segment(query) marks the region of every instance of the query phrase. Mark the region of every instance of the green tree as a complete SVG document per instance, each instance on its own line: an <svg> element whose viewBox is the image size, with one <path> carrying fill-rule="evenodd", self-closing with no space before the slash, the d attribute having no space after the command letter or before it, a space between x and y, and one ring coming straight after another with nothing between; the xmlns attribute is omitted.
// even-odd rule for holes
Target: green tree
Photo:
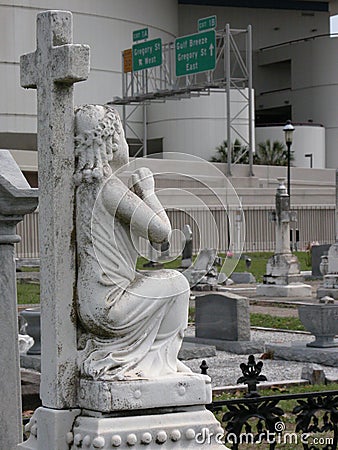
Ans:
<svg viewBox="0 0 338 450"><path fill-rule="evenodd" d="M287 166L288 162L288 152L286 146L281 142L276 140L271 143L270 139L265 140L267 141L258 144L258 148L254 156L254 164L264 165ZM294 156L291 151L290 158L290 162L294 161Z"/></svg>
<svg viewBox="0 0 338 450"><path fill-rule="evenodd" d="M234 163L236 162L244 164L249 164L249 158L248 154L247 147L243 146L237 138L232 145L232 155L231 162ZM223 143L217 146L216 149L217 155L211 158L211 162L218 162L227 163L228 149L227 145L227 141L223 141Z"/></svg>

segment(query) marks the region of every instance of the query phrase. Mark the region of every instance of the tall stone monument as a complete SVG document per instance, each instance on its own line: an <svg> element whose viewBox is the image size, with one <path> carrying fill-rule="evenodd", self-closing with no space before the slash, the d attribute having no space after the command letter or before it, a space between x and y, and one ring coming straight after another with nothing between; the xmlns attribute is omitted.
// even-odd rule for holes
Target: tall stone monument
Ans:
<svg viewBox="0 0 338 450"><path fill-rule="evenodd" d="M311 297L311 286L304 284L300 271L298 259L290 250L290 223L292 216L289 204L289 197L284 183L284 179L278 178L279 186L277 189L275 202L276 206L274 216L276 235L276 247L274 255L268 260L266 272L263 279L263 283L257 286L257 295L265 296L286 297Z"/></svg>
<svg viewBox="0 0 338 450"><path fill-rule="evenodd" d="M0 444L0 449L12 449L21 441L22 429L20 375L19 358L17 309L16 292L16 278L15 251L14 244L20 241L20 237L16 233L16 225L22 220L24 215L34 211L38 202L38 191L30 187L10 153L6 150L0 150L0 259L1 263L0 274L0 290L1 294L0 309L1 326L0 331L0 392L1 404L0 421L1 425Z"/></svg>
<svg viewBox="0 0 338 450"><path fill-rule="evenodd" d="M128 188L119 178L119 173L128 162L128 148L119 116L113 108L100 105L86 105L73 112L72 84L87 77L89 48L72 44L71 13L59 11L48 11L38 15L37 30L37 52L23 56L21 62L22 86L38 88L38 132L41 199L40 208L41 249L42 373L41 397L43 406L36 411L27 428L31 433L29 439L18 447L24 449L51 450L148 448L220 448L216 440L202 444L194 438L206 428L215 435L223 432L219 424L205 406L211 399L210 377L194 374L177 359L188 317L189 285L180 272L160 270L150 274L136 273L137 252L135 244L141 236L159 244L166 241L171 231L170 222L155 193L153 176L148 169L138 169L132 174Z"/></svg>

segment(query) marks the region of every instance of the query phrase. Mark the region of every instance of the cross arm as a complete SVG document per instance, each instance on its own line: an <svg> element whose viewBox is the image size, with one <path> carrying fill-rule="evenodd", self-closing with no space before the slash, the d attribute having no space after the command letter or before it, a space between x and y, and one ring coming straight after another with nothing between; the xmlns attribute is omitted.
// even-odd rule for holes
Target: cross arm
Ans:
<svg viewBox="0 0 338 450"><path fill-rule="evenodd" d="M89 46L80 44L67 44L53 48L52 69L52 79L57 83L72 84L79 81L83 81L88 78L89 70L89 60L90 50Z"/></svg>
<svg viewBox="0 0 338 450"><path fill-rule="evenodd" d="M20 83L22 87L27 88L37 88L36 61L36 52L25 54L20 56Z"/></svg>

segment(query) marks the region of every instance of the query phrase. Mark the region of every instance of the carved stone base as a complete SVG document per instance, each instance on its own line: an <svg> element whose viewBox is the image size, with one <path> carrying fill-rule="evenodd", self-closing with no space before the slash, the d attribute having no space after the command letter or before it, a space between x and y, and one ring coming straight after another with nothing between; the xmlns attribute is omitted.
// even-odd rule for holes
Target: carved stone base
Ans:
<svg viewBox="0 0 338 450"><path fill-rule="evenodd" d="M317 298L319 299L325 297L323 296L328 296L334 298L334 299L338 299L338 274L334 274L330 273L326 275L325 275L323 279L323 284L318 288L317 293Z"/></svg>
<svg viewBox="0 0 338 450"><path fill-rule="evenodd" d="M276 297L311 297L312 290L310 285L308 285L301 283L294 283L287 285L267 284L263 284L257 285L256 292L257 296Z"/></svg>
<svg viewBox="0 0 338 450"><path fill-rule="evenodd" d="M263 276L263 284L271 285L269 284L278 285L288 285L296 283L301 283L304 281L304 277L300 274L296 275L282 275L276 276L267 274Z"/></svg>
<svg viewBox="0 0 338 450"><path fill-rule="evenodd" d="M137 416L113 417L90 417L82 415L75 420L73 431L73 442L69 450L88 449L112 449L117 448L121 450L160 449L188 449L207 448L213 450L225 448L222 444L223 430L211 412L202 407L189 407L173 412L158 414L152 414Z"/></svg>
<svg viewBox="0 0 338 450"><path fill-rule="evenodd" d="M80 409L68 410L57 410L41 407L35 411L35 412L29 423L26 426L26 431L30 431L30 436L28 440L18 445L17 449L24 450L52 450L56 449L61 450L69 450L69 445L73 440L72 428L76 417L80 415L81 411Z"/></svg>
<svg viewBox="0 0 338 450"><path fill-rule="evenodd" d="M297 257L291 253L285 254L276 254L269 258L267 265L266 273L265 277L295 277L294 282L302 281L300 273L300 269L299 262ZM288 284L292 281L291 280L286 283Z"/></svg>
<svg viewBox="0 0 338 450"><path fill-rule="evenodd" d="M145 379L113 382L88 380L84 379L80 380L79 393L79 406L87 410L100 411L103 413L107 413L115 411L136 410L180 406L208 404L212 401L212 395L211 380L207 375L192 374L180 374L154 379Z"/></svg>
<svg viewBox="0 0 338 450"><path fill-rule="evenodd" d="M336 300L338 300L338 288L325 288L324 286L320 286L317 290L317 299L322 299L322 298L327 296L332 298Z"/></svg>

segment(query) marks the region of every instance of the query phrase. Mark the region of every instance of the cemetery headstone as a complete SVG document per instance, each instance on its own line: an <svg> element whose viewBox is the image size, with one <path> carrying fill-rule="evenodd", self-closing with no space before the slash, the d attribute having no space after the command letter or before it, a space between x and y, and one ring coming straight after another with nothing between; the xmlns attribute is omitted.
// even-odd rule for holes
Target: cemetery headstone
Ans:
<svg viewBox="0 0 338 450"><path fill-rule="evenodd" d="M193 264L183 271L184 276L186 277L189 283L190 287L196 287L197 284L204 284L217 285L217 269L214 268L214 263L217 255L216 249L202 249L199 253L196 259Z"/></svg>
<svg viewBox="0 0 338 450"><path fill-rule="evenodd" d="M231 278L234 283L239 284L245 284L256 283L256 280L252 273L248 272L234 272L231 274Z"/></svg>
<svg viewBox="0 0 338 450"><path fill-rule="evenodd" d="M1 343L0 350L0 392L1 404L0 421L1 425L0 442L0 449L13 449L22 439L21 397L20 384L19 357L16 282L15 250L14 244L20 241L20 237L16 233L16 225L23 219L24 215L34 211L38 202L38 194L37 189L31 189L9 151L0 149L0 259L1 263L0 272L0 290L1 294L0 309L1 324L0 331L0 339Z"/></svg>
<svg viewBox="0 0 338 450"><path fill-rule="evenodd" d="M304 284L300 271L298 259L290 250L290 223L293 214L290 210L288 193L284 184L284 179L279 178L279 186L277 189L275 200L276 206L274 217L275 217L276 246L274 255L269 259L267 264L266 273L263 278L263 284L257 285L257 295L264 296L287 297L311 297L311 286Z"/></svg>
<svg viewBox="0 0 338 450"><path fill-rule="evenodd" d="M65 448L65 437L70 428L69 424L81 412L77 407L77 330L75 318L74 299L75 278L74 187L73 177L75 168L74 141L74 116L73 83L87 79L89 71L89 46L72 44L72 13L61 11L45 11L37 15L37 48L35 52L21 56L20 65L21 85L26 88L37 89L37 113L39 181L40 194L39 201L40 278L41 320L41 398L43 406L36 411L35 416L29 425L33 442L21 444L20 448Z"/></svg>
<svg viewBox="0 0 338 450"><path fill-rule="evenodd" d="M236 353L251 353L257 351L263 351L265 345L261 342L251 341L250 325L249 302L248 298L237 295L230 292L223 293L214 293L198 296L195 301L195 337L185 337L186 342L195 342L205 344L213 345L220 350L224 350Z"/></svg>

